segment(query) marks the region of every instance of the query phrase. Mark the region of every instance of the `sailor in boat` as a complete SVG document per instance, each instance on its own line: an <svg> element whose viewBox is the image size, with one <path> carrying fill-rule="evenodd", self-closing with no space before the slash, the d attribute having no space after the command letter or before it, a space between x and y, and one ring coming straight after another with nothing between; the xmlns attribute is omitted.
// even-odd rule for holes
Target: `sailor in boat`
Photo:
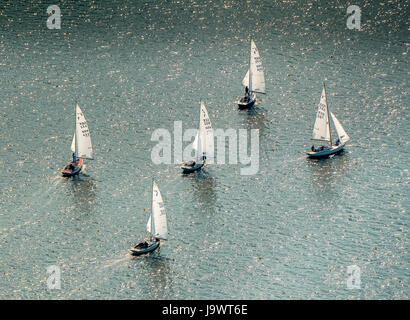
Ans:
<svg viewBox="0 0 410 320"><path fill-rule="evenodd" d="M311 151L315 152L316 150L314 146L315 145L312 145L311 150Z"/></svg>
<svg viewBox="0 0 410 320"><path fill-rule="evenodd" d="M72 154L73 159L72 163L69 165L69 169L74 170L76 167L77 166L75 153Z"/></svg>
<svg viewBox="0 0 410 320"><path fill-rule="evenodd" d="M192 160L191 160L184 162L185 167L186 166L193 167L196 165L196 161ZM204 163L206 159L206 157L204 154L201 158L201 159Z"/></svg>
<svg viewBox="0 0 410 320"><path fill-rule="evenodd" d="M337 139L336 141L336 145L337 147L340 143L340 139Z"/></svg>
<svg viewBox="0 0 410 320"><path fill-rule="evenodd" d="M136 245L134 248L139 249L144 249L148 247L148 243L145 241L143 242L142 242Z"/></svg>
<svg viewBox="0 0 410 320"><path fill-rule="evenodd" d="M192 160L190 160L184 163L186 167L187 166L191 167L195 166L196 162Z"/></svg>
<svg viewBox="0 0 410 320"><path fill-rule="evenodd" d="M138 244L133 248L138 249L145 249L147 248L154 243L154 242L148 243L147 241L143 241L145 242L142 242ZM160 239L156 238L155 237L155 242L159 242L160 242Z"/></svg>
<svg viewBox="0 0 410 320"><path fill-rule="evenodd" d="M247 85L245 88L245 93L244 102L248 102L249 100L249 89Z"/></svg>

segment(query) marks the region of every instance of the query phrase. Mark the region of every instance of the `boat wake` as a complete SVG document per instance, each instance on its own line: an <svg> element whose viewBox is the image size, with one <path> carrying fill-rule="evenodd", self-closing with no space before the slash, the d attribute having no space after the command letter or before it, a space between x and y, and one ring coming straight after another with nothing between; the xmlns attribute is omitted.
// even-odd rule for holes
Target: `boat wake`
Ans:
<svg viewBox="0 0 410 320"><path fill-rule="evenodd" d="M124 257L117 259L113 259L113 260L108 262L107 264L102 267L103 270L114 266L123 262L124 262L128 261L129 257L128 256L124 256Z"/></svg>

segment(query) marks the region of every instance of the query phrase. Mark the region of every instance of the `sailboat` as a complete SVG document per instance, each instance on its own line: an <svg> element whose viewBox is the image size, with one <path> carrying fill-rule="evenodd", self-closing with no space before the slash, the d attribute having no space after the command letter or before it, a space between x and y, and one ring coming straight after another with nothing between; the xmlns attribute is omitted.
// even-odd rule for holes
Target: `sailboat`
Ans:
<svg viewBox="0 0 410 320"><path fill-rule="evenodd" d="M167 240L168 235L166 214L165 207L163 203L162 197L157 184L153 180L152 187L152 205L151 209L150 216L147 223L146 229L151 235L149 241L145 241L138 244L130 249L130 254L136 256L153 252L160 247L161 240Z"/></svg>
<svg viewBox="0 0 410 320"><path fill-rule="evenodd" d="M250 66L244 78L243 77L242 83L245 87L245 96L238 101L238 105L239 109L243 109L252 107L256 101L256 93L260 93L265 94L265 80L263 67L261 58L258 50L253 40L251 40Z"/></svg>
<svg viewBox="0 0 410 320"><path fill-rule="evenodd" d="M203 102L201 102L200 111L200 121L199 130L196 136L192 145L192 148L195 152L195 158L196 159L184 162L181 167L184 173L191 173L202 168L205 164L207 158L213 158L214 146L214 136L211 122L209 116L208 112Z"/></svg>
<svg viewBox="0 0 410 320"><path fill-rule="evenodd" d="M307 153L308 157L314 158L325 157L334 154L340 153L344 149L345 145L350 139L341 124L333 113L329 111L326 95L326 88L323 83L323 88L321 97L319 105L313 130L312 140L317 141L325 142L329 144L329 146L322 146L316 149L312 144L311 151ZM335 126L338 138L334 146L332 143L332 138L329 113L332 119Z"/></svg>
<svg viewBox="0 0 410 320"><path fill-rule="evenodd" d="M75 130L71 146L71 149L73 153L73 161L69 162L61 171L64 177L68 177L76 175L80 173L82 169L83 165L83 159L92 159L92 153L93 153L91 140L90 133L87 122L77 102L75 108Z"/></svg>

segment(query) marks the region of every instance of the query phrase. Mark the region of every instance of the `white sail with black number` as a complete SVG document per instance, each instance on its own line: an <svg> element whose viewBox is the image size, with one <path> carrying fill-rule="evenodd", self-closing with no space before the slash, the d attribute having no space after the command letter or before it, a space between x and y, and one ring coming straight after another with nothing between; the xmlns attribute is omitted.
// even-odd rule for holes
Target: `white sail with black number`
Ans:
<svg viewBox="0 0 410 320"><path fill-rule="evenodd" d="M247 72L242 82L243 85L248 87L251 92L261 93L265 93L265 82L264 71L261 58L258 50L253 40L251 40L250 68Z"/></svg>
<svg viewBox="0 0 410 320"><path fill-rule="evenodd" d="M147 231L151 233L153 237L158 239L167 240L168 232L167 227L167 223L165 207L162 198L161 194L157 185L154 181L153 183L152 200L152 205L151 214L147 224Z"/></svg>
<svg viewBox="0 0 410 320"><path fill-rule="evenodd" d="M71 150L75 153L77 158L89 159L93 159L92 154L93 153L91 140L90 133L87 122L78 104L76 106L76 124L74 136L72 141ZM76 138L78 138L77 147L76 144Z"/></svg>
<svg viewBox="0 0 410 320"><path fill-rule="evenodd" d="M209 116L208 112L203 102L201 102L200 114L199 143L201 152L199 155L200 157L204 156L208 159L212 159L214 156L214 135L211 122Z"/></svg>
<svg viewBox="0 0 410 320"><path fill-rule="evenodd" d="M350 138L345 131L341 124L336 117L332 112L330 112L331 114L332 119L334 123L338 136L341 143L345 143L350 140Z"/></svg>
<svg viewBox="0 0 410 320"><path fill-rule="evenodd" d="M322 93L316 116L315 124L313 129L312 140L331 142L331 135L330 131L329 118L325 87L324 86Z"/></svg>

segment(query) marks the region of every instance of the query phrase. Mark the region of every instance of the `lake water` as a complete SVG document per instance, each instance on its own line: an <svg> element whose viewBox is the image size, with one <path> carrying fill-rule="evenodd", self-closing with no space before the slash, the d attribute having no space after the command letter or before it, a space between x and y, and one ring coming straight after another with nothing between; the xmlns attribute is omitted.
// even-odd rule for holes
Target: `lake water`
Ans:
<svg viewBox="0 0 410 320"><path fill-rule="evenodd" d="M361 31L347 29L346 1L203 1L195 0L58 2L62 13L60 30L49 30L46 25L48 1L4 1L0 7L0 97L0 273L0 299L394 299L408 299L410 282L409 225L409 71L408 4L404 1L355 1L362 11ZM200 100L206 104L214 128L259 129L259 169L256 175L240 175L242 164L209 165L200 173L183 177L178 164L153 164L150 152L157 143L150 140L155 129L164 128L173 133L174 121L181 121L184 129L198 127ZM351 138L344 154L321 161L307 160L305 152L310 150L312 130L323 82L327 85L329 109L335 113ZM131 258L127 250L144 236L149 211L152 177L158 183L168 212L169 239L158 256ZM60 170L71 158L70 146L74 127L74 100L76 96L87 119L94 148L94 160L85 160L87 172L76 179L61 178ZM256 43L264 64L267 94L262 96L253 111L238 111L235 101L243 94L242 79L248 67L251 37ZM47 289L47 267L54 265L61 269L61 290ZM360 289L349 289L347 268L355 264L360 270Z"/></svg>

